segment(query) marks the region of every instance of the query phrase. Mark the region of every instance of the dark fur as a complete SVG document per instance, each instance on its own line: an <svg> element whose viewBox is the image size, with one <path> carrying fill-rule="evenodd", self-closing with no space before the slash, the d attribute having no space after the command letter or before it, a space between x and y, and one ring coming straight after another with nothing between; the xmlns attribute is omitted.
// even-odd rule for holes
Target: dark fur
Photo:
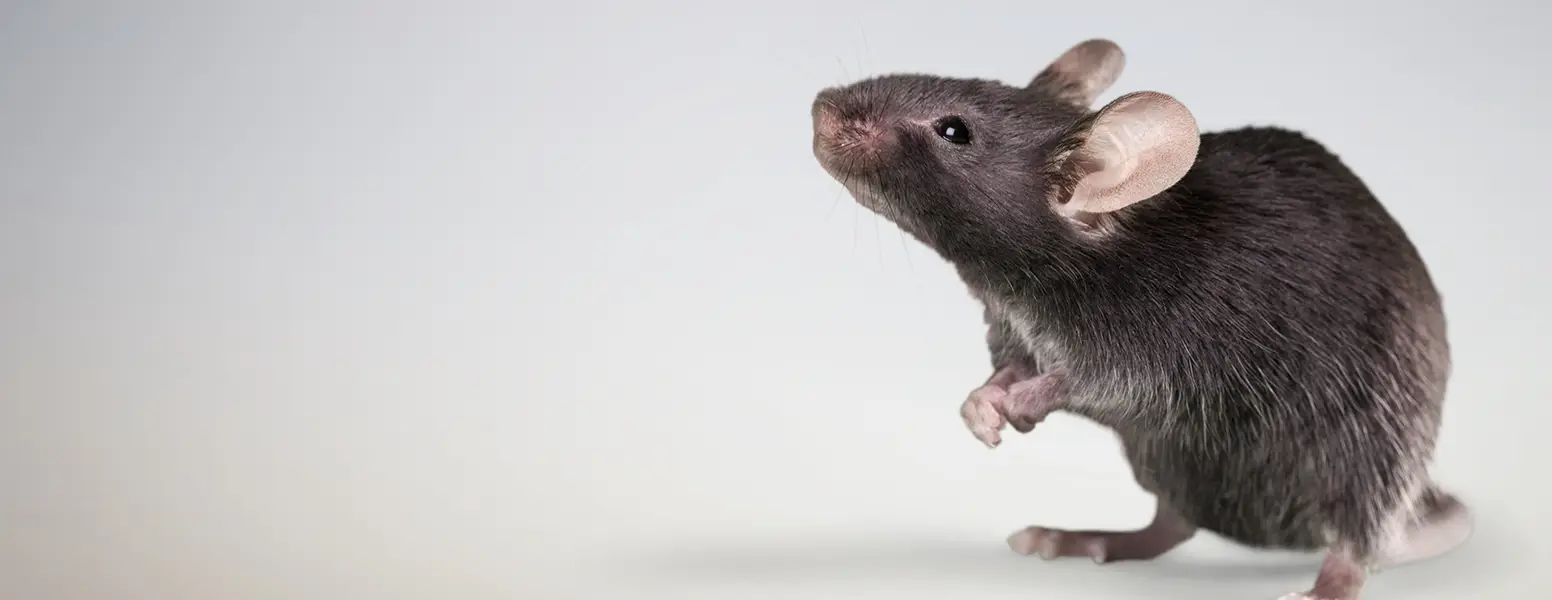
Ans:
<svg viewBox="0 0 1552 600"><path fill-rule="evenodd" d="M1320 144L1289 130L1254 127L1202 135L1197 160L1186 177L1162 194L1102 218L1103 235L1088 235L1049 208L1052 190L1070 189L1062 157L1082 140L1092 113L1032 88L920 75L892 75L822 92L815 103L837 107L841 115L889 128L896 139L882 155L864 161L829 158L827 167L854 191L875 191L885 200L869 205L954 264L973 294L987 304L988 344L994 368L1019 360L1035 372L1062 366L1073 381L1069 410L1116 430L1140 483L1197 526L1250 546L1308 549L1343 543L1370 557L1397 511L1441 494L1426 478L1450 366L1440 298L1421 259L1400 227L1356 176ZM969 146L951 146L917 123L947 115L963 115L976 141ZM1012 331L1011 321L1031 323L1036 343Z"/></svg>

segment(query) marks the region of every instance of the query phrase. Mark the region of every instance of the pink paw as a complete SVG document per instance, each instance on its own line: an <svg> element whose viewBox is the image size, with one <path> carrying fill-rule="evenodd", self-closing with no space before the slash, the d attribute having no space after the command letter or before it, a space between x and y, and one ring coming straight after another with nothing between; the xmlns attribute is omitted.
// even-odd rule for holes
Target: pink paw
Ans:
<svg viewBox="0 0 1552 600"><path fill-rule="evenodd" d="M1016 552L1022 555L1038 554L1047 560L1065 557L1086 557L1100 564L1107 562L1108 557L1106 536L1099 534L1089 534L1038 527L1029 527L1012 534L1007 540L1010 547Z"/></svg>
<svg viewBox="0 0 1552 600"><path fill-rule="evenodd" d="M989 385L975 389L961 407L961 415L966 425L977 439L989 447L995 448L1000 442L1000 431L1006 424L1001 410L1008 395L1007 391L999 387Z"/></svg>
<svg viewBox="0 0 1552 600"><path fill-rule="evenodd" d="M984 385L972 391L968 399L962 404L961 415L966 425L979 441L993 449L1001 443L1000 430L1010 425L1020 433L1027 433L1054 410L1062 406L1065 389L1065 377L1059 373L1048 373L1031 379L1017 382L1006 388L993 384Z"/></svg>

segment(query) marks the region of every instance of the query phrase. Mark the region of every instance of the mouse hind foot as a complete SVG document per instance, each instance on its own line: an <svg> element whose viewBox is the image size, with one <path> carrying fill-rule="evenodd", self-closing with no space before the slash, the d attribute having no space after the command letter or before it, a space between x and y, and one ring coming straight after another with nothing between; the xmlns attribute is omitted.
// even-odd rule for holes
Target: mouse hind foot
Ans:
<svg viewBox="0 0 1552 600"><path fill-rule="evenodd" d="M1173 549L1194 536L1197 528L1160 503L1157 508L1153 521L1144 528L1133 531L1073 531L1034 526L1017 531L1008 538L1008 544L1016 552L1023 555L1037 554L1048 560L1065 557L1088 558L1099 564L1121 561L1151 560Z"/></svg>
<svg viewBox="0 0 1552 600"><path fill-rule="evenodd" d="M1430 486L1417 500L1413 509L1414 517L1400 534L1388 541L1381 550L1379 561L1383 567L1402 565L1438 557L1462 545L1471 535L1474 529L1473 515L1467 505L1451 494L1435 486Z"/></svg>

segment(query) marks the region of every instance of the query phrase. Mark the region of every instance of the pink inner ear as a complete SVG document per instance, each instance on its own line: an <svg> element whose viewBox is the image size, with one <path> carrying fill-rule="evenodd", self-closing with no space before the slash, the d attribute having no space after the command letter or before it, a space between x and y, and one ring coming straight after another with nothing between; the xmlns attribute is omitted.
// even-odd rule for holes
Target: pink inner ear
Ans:
<svg viewBox="0 0 1552 600"><path fill-rule="evenodd" d="M1086 183L1105 170L1106 164L1105 157L1101 154L1090 152L1080 149L1069 158L1068 167L1080 178L1078 188L1071 196L1061 199L1061 203L1069 203L1077 200L1081 205Z"/></svg>
<svg viewBox="0 0 1552 600"><path fill-rule="evenodd" d="M1094 128L1084 146L1075 153L1074 167L1083 175L1063 212L1111 213L1151 197L1167 189L1185 175L1195 161L1200 135L1194 118L1184 106L1169 96L1154 92L1137 92L1117 99L1101 110Z"/></svg>

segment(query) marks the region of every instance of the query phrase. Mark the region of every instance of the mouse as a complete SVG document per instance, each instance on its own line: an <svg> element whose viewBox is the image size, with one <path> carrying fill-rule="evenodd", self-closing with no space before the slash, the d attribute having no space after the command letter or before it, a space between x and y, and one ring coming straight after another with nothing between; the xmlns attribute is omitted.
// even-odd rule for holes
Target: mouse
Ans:
<svg viewBox="0 0 1552 600"><path fill-rule="evenodd" d="M1372 575L1388 567L1438 557L1466 542L1473 529L1473 512L1430 474L1452 364L1442 298L1416 245L1368 186L1332 150L1297 130L1265 124L1202 132L1192 111L1177 96L1150 90L1128 92L1097 106L1124 69L1126 57L1116 42L1096 37L1069 47L1024 83L899 71L822 88L811 102L812 155L855 202L893 224L948 263L981 309L991 373L960 404L960 420L982 444L997 449L1007 431L1031 435L1043 419L1058 412L1089 420L1112 432L1137 484L1156 500L1152 522L1136 530L1072 530L1036 524L1011 533L1006 543L1021 554L1109 563L1155 559L1205 531L1248 548L1306 552L1322 556L1312 584L1281 600L1356 600Z"/></svg>

